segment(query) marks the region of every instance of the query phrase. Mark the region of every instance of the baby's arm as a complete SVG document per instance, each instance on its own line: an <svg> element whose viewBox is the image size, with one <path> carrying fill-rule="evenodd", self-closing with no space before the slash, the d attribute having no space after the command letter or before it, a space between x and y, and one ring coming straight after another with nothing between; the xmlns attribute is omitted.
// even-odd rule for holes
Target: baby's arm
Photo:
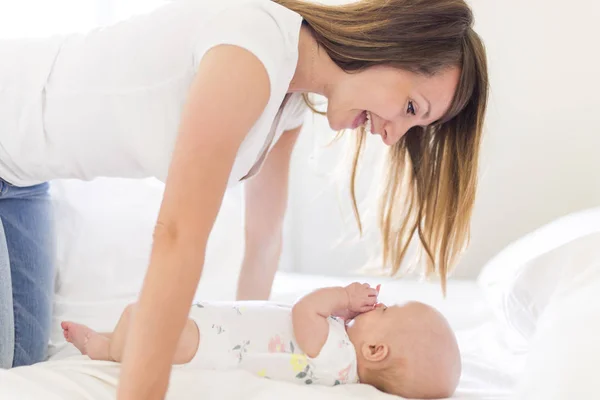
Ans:
<svg viewBox="0 0 600 400"><path fill-rule="evenodd" d="M354 283L345 287L334 287L319 289L307 295L295 304L292 310L292 320L295 337L302 351L310 357L317 357L327 339L329 332L329 326L327 320L331 315L342 310L348 310L352 312L359 313L372 310L377 301L377 290L366 284Z"/></svg>

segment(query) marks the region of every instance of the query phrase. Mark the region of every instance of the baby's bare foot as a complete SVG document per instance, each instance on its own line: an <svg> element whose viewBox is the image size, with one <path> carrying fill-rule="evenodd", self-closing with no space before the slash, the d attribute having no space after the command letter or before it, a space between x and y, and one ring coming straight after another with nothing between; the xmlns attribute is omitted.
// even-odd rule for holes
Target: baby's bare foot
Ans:
<svg viewBox="0 0 600 400"><path fill-rule="evenodd" d="M109 338L99 333L84 325L66 321L61 323L63 334L66 340L74 345L83 355L87 355L94 360L106 360L111 361L110 352L110 342Z"/></svg>
<svg viewBox="0 0 600 400"><path fill-rule="evenodd" d="M61 326L63 330L63 334L66 340L74 345L84 356L88 354L87 344L94 335L100 335L88 327L84 325L66 321L61 323Z"/></svg>

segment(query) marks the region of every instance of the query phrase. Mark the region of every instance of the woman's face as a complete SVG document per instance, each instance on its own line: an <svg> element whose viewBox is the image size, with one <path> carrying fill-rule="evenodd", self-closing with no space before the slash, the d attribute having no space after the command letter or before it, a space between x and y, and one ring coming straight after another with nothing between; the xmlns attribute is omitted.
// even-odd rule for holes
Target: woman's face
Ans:
<svg viewBox="0 0 600 400"><path fill-rule="evenodd" d="M376 66L357 73L345 74L343 79L328 94L327 119L332 130L354 129L370 120L371 132L381 136L385 145L393 145L413 126L426 126L441 118L450 106L458 83L460 70L455 67L445 69L432 76L426 76L390 67Z"/></svg>

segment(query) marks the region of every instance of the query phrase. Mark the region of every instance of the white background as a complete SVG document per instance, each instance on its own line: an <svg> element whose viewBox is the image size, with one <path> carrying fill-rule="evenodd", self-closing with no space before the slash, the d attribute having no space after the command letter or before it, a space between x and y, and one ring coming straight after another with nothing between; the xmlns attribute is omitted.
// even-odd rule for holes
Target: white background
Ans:
<svg viewBox="0 0 600 400"><path fill-rule="evenodd" d="M463 277L475 277L483 263L510 241L556 217L577 210L600 204L600 157L596 156L600 148L600 56L598 41L600 37L600 3L590 0L501 0L471 0L477 19L476 28L484 38L488 50L492 89L480 173L480 185L473 222L472 243L455 275ZM346 187L347 175L342 174L343 180L335 178L333 172L342 143L326 149L323 145L333 136L322 118L309 118L293 158L289 209L282 269L327 274L338 274L352 271L367 262L369 250L377 247L376 234L359 241L356 237L356 228L352 221ZM162 2L155 0L0 0L0 37L36 36L85 30L97 24L105 24L154 7ZM229 194L212 241L216 261L237 262L241 254L241 195L239 190ZM382 146L372 137L363 165L359 186L362 201L376 178L376 166Z"/></svg>

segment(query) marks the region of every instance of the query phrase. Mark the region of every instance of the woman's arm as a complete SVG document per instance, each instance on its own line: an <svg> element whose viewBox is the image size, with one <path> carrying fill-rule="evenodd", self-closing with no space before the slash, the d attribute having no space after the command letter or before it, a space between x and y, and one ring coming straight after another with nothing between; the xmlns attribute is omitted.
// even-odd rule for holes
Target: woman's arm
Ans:
<svg viewBox="0 0 600 400"><path fill-rule="evenodd" d="M207 240L213 226L239 146L248 132L264 110L269 98L270 84L266 70L259 60L248 51L234 46L220 45L207 52L200 64L182 115L181 125L170 168L156 228L150 262L133 321L126 341L118 398L123 400L162 399L165 395L176 345L185 323L202 271Z"/></svg>
<svg viewBox="0 0 600 400"><path fill-rule="evenodd" d="M358 313L369 311L373 309L377 302L378 291L367 284L353 283L345 287L332 287L319 289L307 295L297 302L292 309L292 319L294 334L300 348L310 357L318 356L327 339L329 328L327 318L335 313L348 311Z"/></svg>
<svg viewBox="0 0 600 400"><path fill-rule="evenodd" d="M281 252L283 223L287 205L288 193L289 167L291 155L301 127L283 133L269 154L260 172L246 183L245 196L245 253L238 284L237 300L268 300L273 281L278 265Z"/></svg>

